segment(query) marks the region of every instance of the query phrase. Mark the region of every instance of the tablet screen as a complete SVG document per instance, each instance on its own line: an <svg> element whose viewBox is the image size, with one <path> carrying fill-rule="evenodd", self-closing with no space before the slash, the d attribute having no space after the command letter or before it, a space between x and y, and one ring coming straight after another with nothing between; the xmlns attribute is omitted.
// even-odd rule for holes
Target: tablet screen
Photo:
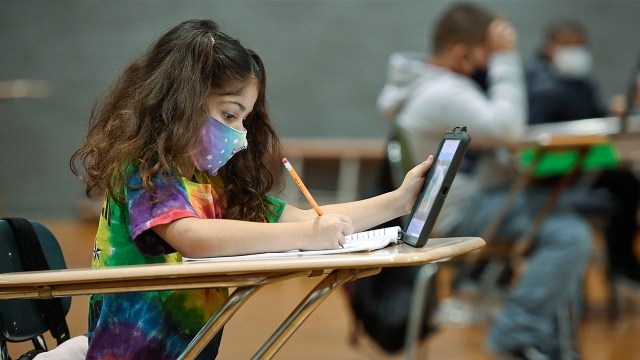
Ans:
<svg viewBox="0 0 640 360"><path fill-rule="evenodd" d="M439 192L448 168L451 163L460 142L460 140L446 139L443 143L438 156L433 165L435 168L427 186L420 199L417 199L419 206L415 210L407 228L406 233L411 236L418 238L432 208L435 200Z"/></svg>

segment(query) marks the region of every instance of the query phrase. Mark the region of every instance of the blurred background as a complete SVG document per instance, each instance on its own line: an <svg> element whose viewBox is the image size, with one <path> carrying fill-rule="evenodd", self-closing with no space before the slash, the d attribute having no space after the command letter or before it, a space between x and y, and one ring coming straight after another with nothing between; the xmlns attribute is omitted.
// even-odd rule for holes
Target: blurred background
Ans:
<svg viewBox="0 0 640 360"><path fill-rule="evenodd" d="M275 126L286 145L287 154L300 174L305 151L316 160L304 162L304 181L324 203L323 190L335 192L337 200L351 200L364 184L372 183L383 154L389 123L376 112L375 100L385 81L389 54L396 51L429 51L429 34L435 18L454 1L330 0L233 0L225 1L111 0L0 0L0 216L17 216L39 219L53 231L62 245L68 267L88 267L96 224L77 220L93 216L95 209L79 207L85 197L83 184L70 173L68 159L83 140L92 103L108 88L126 65L173 25L190 18L210 18L220 23L221 29L261 55L267 67L269 105ZM640 0L487 0L477 2L505 17L517 29L519 50L526 66L532 61L548 23L563 19L574 19L584 25L594 60L594 76L604 101L625 92L640 50ZM226 327L220 359L248 358L257 347L302 297L318 279L295 280L269 287L249 302ZM586 359L634 359L639 355L640 305L621 321L610 322L606 316L607 286L601 266L596 260L588 276L589 321L581 333L579 342ZM332 344L331 359L381 358L367 343L356 349L349 342L352 325L345 296L331 296L280 352L278 359L328 359L327 344ZM482 346L486 323L475 326L441 328L427 343L429 357L447 359L489 359ZM81 297L74 300L69 319L72 337L86 331L87 302ZM270 304L269 316L264 317L264 303ZM294 186L290 198L300 196ZM14 348L14 355L21 353L24 348Z"/></svg>
<svg viewBox="0 0 640 360"><path fill-rule="evenodd" d="M429 44L428 34L435 18L452 1L395 1L355 0L347 1L269 0L195 1L1 0L0 5L0 81L20 79L47 81L49 88L46 97L0 100L0 212L17 216L74 216L77 201L83 197L83 186L68 169L68 159L83 139L92 102L103 93L126 65L171 26L190 18L212 18L221 25L222 30L240 39L245 46L255 49L264 59L268 73L268 99L277 130L282 137L345 138L385 138L389 124L375 111L375 99L385 80L388 55L397 50L427 51ZM518 31L518 45L525 63L530 61L542 39L544 27L553 20L573 18L585 24L594 58L594 74L604 99L623 92L640 47L640 0L492 1L480 2L506 17Z"/></svg>

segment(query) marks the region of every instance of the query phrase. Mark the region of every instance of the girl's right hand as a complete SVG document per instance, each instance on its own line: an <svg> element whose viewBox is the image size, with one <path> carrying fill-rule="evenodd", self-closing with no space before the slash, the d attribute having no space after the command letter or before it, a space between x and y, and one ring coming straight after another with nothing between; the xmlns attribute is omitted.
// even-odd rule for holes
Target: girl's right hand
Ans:
<svg viewBox="0 0 640 360"><path fill-rule="evenodd" d="M307 237L308 240L303 243L300 250L316 250L335 249L343 245L345 241L345 236L352 234L354 230L351 219L348 216L339 214L324 214L326 215L316 217L312 220L308 220L311 230L311 236Z"/></svg>

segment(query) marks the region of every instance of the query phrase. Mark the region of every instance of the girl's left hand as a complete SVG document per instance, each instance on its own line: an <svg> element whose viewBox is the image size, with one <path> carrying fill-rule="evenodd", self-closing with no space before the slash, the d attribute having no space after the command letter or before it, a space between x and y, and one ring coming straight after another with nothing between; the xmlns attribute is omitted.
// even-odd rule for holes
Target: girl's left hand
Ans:
<svg viewBox="0 0 640 360"><path fill-rule="evenodd" d="M398 204L402 204L406 207L402 210L405 214L409 214L411 211L422 186L425 180L426 173L430 168L433 162L434 157L431 155L424 161L416 166L407 173L401 185L396 191L399 197Z"/></svg>

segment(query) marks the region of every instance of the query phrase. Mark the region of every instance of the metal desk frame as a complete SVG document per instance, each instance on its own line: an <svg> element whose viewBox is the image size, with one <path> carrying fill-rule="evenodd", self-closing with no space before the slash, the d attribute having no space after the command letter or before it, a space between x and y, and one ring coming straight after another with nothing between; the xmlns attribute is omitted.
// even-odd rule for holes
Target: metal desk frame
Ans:
<svg viewBox="0 0 640 360"><path fill-rule="evenodd" d="M316 276L327 274L306 296L251 359L271 359L297 329L328 295L344 283L358 278L378 273L382 267L412 266L425 264L466 253L484 246L484 241L478 237L462 237L458 238L431 238L424 248L414 248L405 244L401 244L370 252L349 253L292 258L283 258L235 261L127 266L102 269L74 269L0 274L0 299L48 298L81 295L143 291L190 289L220 287L233 287L237 288L218 311L211 318L178 359L193 359L249 298L265 285L301 276Z"/></svg>

